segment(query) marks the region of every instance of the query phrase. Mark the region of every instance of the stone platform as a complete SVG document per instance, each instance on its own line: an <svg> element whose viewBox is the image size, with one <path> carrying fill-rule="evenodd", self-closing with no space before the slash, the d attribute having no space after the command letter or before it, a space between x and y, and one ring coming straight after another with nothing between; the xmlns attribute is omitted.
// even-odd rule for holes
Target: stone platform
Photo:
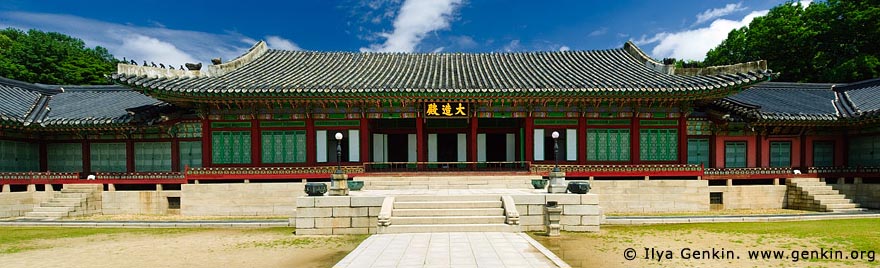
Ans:
<svg viewBox="0 0 880 268"><path fill-rule="evenodd" d="M540 244L524 233L477 232L468 233L430 233L408 234L384 234L374 235L370 237L333 267L345 268L354 267L464 267L543 267L571 267Z"/></svg>

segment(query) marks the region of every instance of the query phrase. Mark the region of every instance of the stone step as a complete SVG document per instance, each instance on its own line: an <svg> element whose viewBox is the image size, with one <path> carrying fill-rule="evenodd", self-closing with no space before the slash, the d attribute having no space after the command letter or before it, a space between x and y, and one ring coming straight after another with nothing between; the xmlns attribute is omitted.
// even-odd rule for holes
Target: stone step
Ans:
<svg viewBox="0 0 880 268"><path fill-rule="evenodd" d="M813 191L818 191L835 190L830 186L823 185L821 186L799 186L798 188L802 191L808 192Z"/></svg>
<svg viewBox="0 0 880 268"><path fill-rule="evenodd" d="M394 202L394 209L443 209L466 208L500 208L503 203L499 200L497 201L436 201L404 202Z"/></svg>
<svg viewBox="0 0 880 268"><path fill-rule="evenodd" d="M820 190L816 189L818 190L810 190L806 191L807 194L812 195L831 195L838 194L840 193L836 190L831 189L825 190Z"/></svg>
<svg viewBox="0 0 880 268"><path fill-rule="evenodd" d="M519 232L521 231L518 225L494 224L436 224L414 225L394 225L392 221L392 225L384 228L386 229L380 233L420 233L443 232Z"/></svg>
<svg viewBox="0 0 880 268"><path fill-rule="evenodd" d="M88 203L84 202L71 202L63 201L51 200L49 201L40 203L40 206L43 207L82 207L86 205Z"/></svg>
<svg viewBox="0 0 880 268"><path fill-rule="evenodd" d="M457 209L399 209L395 208L392 212L392 217L408 217L431 216L495 216L504 215L504 210L501 208L479 208Z"/></svg>
<svg viewBox="0 0 880 268"><path fill-rule="evenodd" d="M44 207L40 206L42 207L35 207L32 212L71 212L75 210L75 208L73 207Z"/></svg>
<svg viewBox="0 0 880 268"><path fill-rule="evenodd" d="M506 217L504 216L446 216L438 217L392 217L391 220L392 225L402 225L447 224L504 224Z"/></svg>
<svg viewBox="0 0 880 268"><path fill-rule="evenodd" d="M68 216L68 212L39 212L34 211L30 212L26 212L25 217L36 217L49 218L47 217L56 218L64 217Z"/></svg>
<svg viewBox="0 0 880 268"><path fill-rule="evenodd" d="M844 204L821 204L820 207L824 209L826 211L833 211L839 209L846 209L855 208L858 206L855 204L851 203L848 203Z"/></svg>
<svg viewBox="0 0 880 268"><path fill-rule="evenodd" d="M74 188L65 188L60 191L60 192L65 193L83 193L90 194L96 191L95 189Z"/></svg>
<svg viewBox="0 0 880 268"><path fill-rule="evenodd" d="M833 209L832 212L841 213L855 213L867 211L869 209L863 208L848 208L844 209Z"/></svg>
<svg viewBox="0 0 880 268"><path fill-rule="evenodd" d="M839 194L825 194L821 195L812 195L813 197L813 199L821 201L824 200L844 199L846 199L845 195Z"/></svg>
<svg viewBox="0 0 880 268"><path fill-rule="evenodd" d="M851 200L843 198L839 198L835 199L818 199L814 200L817 201L814 203L823 204L847 204L851 203Z"/></svg>
<svg viewBox="0 0 880 268"><path fill-rule="evenodd" d="M79 203L86 202L87 198L75 198L61 197L58 197L50 199L50 201L67 202Z"/></svg>
<svg viewBox="0 0 880 268"><path fill-rule="evenodd" d="M394 197L396 202L422 202L435 201L439 202L446 201L500 201L501 199L500 195L402 195Z"/></svg>
<svg viewBox="0 0 880 268"><path fill-rule="evenodd" d="M792 184L795 185L799 187L803 187L820 186L826 186L826 184L825 182L815 181L810 181L806 182L796 182Z"/></svg>
<svg viewBox="0 0 880 268"><path fill-rule="evenodd" d="M808 182L818 182L821 180L818 178L791 178L786 180L787 183L791 183Z"/></svg>
<svg viewBox="0 0 880 268"><path fill-rule="evenodd" d="M67 192L61 191L63 192L58 192L54 193L54 197L59 198L87 198L91 196L92 194L91 192L87 193L75 192Z"/></svg>

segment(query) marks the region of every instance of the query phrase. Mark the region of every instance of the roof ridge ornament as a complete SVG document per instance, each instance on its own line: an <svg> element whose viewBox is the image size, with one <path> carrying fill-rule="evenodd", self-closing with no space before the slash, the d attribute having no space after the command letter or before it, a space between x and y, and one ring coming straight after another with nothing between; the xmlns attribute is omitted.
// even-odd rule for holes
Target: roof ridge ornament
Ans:
<svg viewBox="0 0 880 268"><path fill-rule="evenodd" d="M206 76L220 76L233 71L243 66L244 66L258 58L264 54L269 50L265 41L259 41L244 54L226 63L215 63L212 65L208 66L208 69L205 73Z"/></svg>

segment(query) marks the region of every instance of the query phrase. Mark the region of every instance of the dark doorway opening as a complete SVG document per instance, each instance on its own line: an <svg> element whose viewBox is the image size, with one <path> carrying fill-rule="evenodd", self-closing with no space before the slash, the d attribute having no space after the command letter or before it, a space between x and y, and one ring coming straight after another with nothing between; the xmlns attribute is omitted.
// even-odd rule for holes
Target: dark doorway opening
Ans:
<svg viewBox="0 0 880 268"><path fill-rule="evenodd" d="M442 133L437 135L437 149L438 151L437 158L439 162L454 162L458 161L458 145L457 134L453 133Z"/></svg>
<svg viewBox="0 0 880 268"><path fill-rule="evenodd" d="M501 162L507 160L507 134L501 133L490 133L486 135L486 161L491 162Z"/></svg>
<svg viewBox="0 0 880 268"><path fill-rule="evenodd" d="M387 134L388 150L388 162L407 162L410 149L408 146L408 134ZM417 148L412 148L413 151Z"/></svg>

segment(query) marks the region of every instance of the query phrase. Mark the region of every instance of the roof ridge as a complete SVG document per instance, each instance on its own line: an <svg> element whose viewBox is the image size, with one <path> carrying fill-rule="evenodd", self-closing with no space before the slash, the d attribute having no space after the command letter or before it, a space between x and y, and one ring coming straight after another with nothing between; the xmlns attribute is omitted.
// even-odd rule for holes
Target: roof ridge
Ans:
<svg viewBox="0 0 880 268"><path fill-rule="evenodd" d="M880 78L874 78L872 79L864 80L841 85L841 86L835 88L836 91L840 91L842 92L852 90L857 90L862 88L880 85Z"/></svg>

